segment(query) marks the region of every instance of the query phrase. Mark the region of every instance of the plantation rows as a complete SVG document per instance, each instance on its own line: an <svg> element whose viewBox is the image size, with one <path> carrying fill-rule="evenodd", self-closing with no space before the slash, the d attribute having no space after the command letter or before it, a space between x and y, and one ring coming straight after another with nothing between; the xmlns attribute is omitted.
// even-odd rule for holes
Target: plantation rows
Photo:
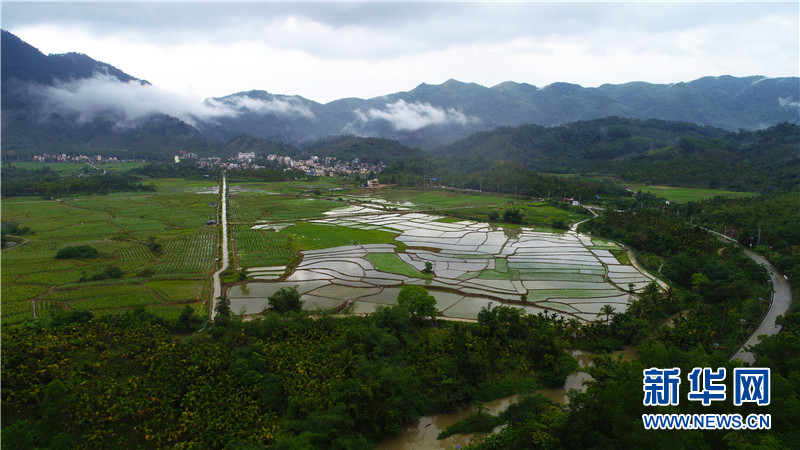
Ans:
<svg viewBox="0 0 800 450"><path fill-rule="evenodd" d="M218 228L205 225L207 220L216 218L218 208L209 204L220 201L217 194L199 194L190 182L171 180L153 180L158 190L154 193L127 193L107 195L66 197L56 201L21 197L3 200L3 221L30 228L25 245L2 251L2 311L2 325L21 323L34 317L30 300L36 298L38 316L43 317L61 309L86 309L104 314L122 312L131 307L144 306L161 316L178 316L181 306L159 305L163 302L172 303L196 302L209 296L210 283L206 278L215 265ZM59 249L78 245L89 245L100 252L97 258L57 260L53 258ZM95 282L85 281L115 266L123 271L120 279ZM160 251L148 249L150 239L161 245Z"/></svg>
<svg viewBox="0 0 800 450"><path fill-rule="evenodd" d="M70 309L85 309L92 310L142 306L160 303L158 299L154 297L146 287L139 285L108 285L104 286L90 286L53 292L41 298L49 301L69 302Z"/></svg>
<svg viewBox="0 0 800 450"><path fill-rule="evenodd" d="M162 281L155 281L147 283L146 286L151 289L167 302L194 302L200 299L204 299L208 297L210 293L210 285L208 280L198 281L200 280L164 280Z"/></svg>
<svg viewBox="0 0 800 450"><path fill-rule="evenodd" d="M2 305L11 302L16 302L28 300L42 294L48 290L44 286L21 285L7 285L3 284L1 289Z"/></svg>
<svg viewBox="0 0 800 450"><path fill-rule="evenodd" d="M33 311L31 302L26 300L22 301L8 301L4 298L2 302L2 321L3 325L7 325L11 324L20 323L33 318Z"/></svg>
<svg viewBox="0 0 800 450"><path fill-rule="evenodd" d="M231 221L236 222L252 222L262 217L266 212L264 208L265 200L266 196L254 196L250 195L242 196L239 193L238 195L229 199L229 209Z"/></svg>
<svg viewBox="0 0 800 450"><path fill-rule="evenodd" d="M184 234L163 243L164 257L153 267L156 273L187 273L198 272L205 274L214 268L216 253L216 240L217 228L212 226L206 226L189 233Z"/></svg>
<svg viewBox="0 0 800 450"><path fill-rule="evenodd" d="M237 225L233 227L234 238L236 242L236 248L240 266L245 267L252 267L278 265L286 265L294 254L290 249L288 236L281 232L251 229L249 225Z"/></svg>
<svg viewBox="0 0 800 450"><path fill-rule="evenodd" d="M119 258L120 263L125 263L132 262L136 263L148 261L152 259L152 255L148 249L138 244L136 244L117 250L114 254Z"/></svg>
<svg viewBox="0 0 800 450"><path fill-rule="evenodd" d="M315 198L297 198L281 195L244 195L238 194L230 199L229 209L232 222L255 222L260 219L272 221L281 221L322 217L323 213L343 205L339 202Z"/></svg>

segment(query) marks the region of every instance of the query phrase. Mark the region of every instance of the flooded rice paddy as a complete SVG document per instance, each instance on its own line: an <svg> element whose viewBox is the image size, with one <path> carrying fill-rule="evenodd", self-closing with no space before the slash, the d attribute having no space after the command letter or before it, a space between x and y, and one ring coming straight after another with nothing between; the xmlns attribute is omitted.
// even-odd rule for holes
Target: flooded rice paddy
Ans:
<svg viewBox="0 0 800 450"><path fill-rule="evenodd" d="M314 224L390 231L398 234L396 240L406 244L406 251L397 253L394 244L351 245L319 250L303 251L300 264L289 274L283 266L250 269L249 273L255 281L231 287L227 293L233 311L257 314L267 307L267 297L282 287L297 286L307 309L340 308L355 314L373 313L378 306L395 304L401 286L412 284L424 286L437 299L437 308L445 319L475 320L482 307L505 304L535 314L546 310L583 321L594 321L603 305L611 305L618 311L625 311L630 300L629 283L633 283L635 292L642 289L654 278L632 266L620 264L610 251L620 248L615 244L572 232L561 234L536 231L524 228L506 229L469 221L447 223L438 221L441 217L426 214L387 210L386 205L373 203L350 206L329 211L324 219L312 220ZM432 264L433 276L423 274L427 263ZM374 256L383 253L397 254L392 258ZM521 295L527 295L527 302L521 302Z"/></svg>

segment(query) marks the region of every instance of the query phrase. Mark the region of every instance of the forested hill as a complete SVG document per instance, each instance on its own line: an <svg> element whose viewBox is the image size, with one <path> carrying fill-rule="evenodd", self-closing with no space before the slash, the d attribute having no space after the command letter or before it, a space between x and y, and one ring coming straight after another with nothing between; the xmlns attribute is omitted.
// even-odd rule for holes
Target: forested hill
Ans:
<svg viewBox="0 0 800 450"><path fill-rule="evenodd" d="M247 104L255 100L266 101L273 106L262 111L255 109L242 110L240 116L222 119L227 127L258 137L271 137L284 130L295 140L308 141L330 135L351 134L389 138L407 145L428 149L447 144L476 132L490 130L497 127L533 124L549 127L611 116L688 122L714 126L731 131L741 128L753 130L783 122L800 123L797 106L800 95L800 85L797 78L781 78L720 76L703 78L686 83L658 84L638 82L589 88L567 83L556 83L543 87L508 81L492 87L452 80L436 85L423 83L411 90L368 99L341 99L323 105L297 96L280 96L260 91L243 92L214 100L229 104Z"/></svg>
<svg viewBox="0 0 800 450"><path fill-rule="evenodd" d="M686 123L650 119L644 121L615 117L610 117L549 128L533 125L499 128L489 132L481 132L434 151L435 155L465 158L483 157L514 162L539 172L554 171L590 173L620 177L629 181L756 190L772 185L797 184L797 169L800 162L800 126L787 123L777 125L764 130L731 132L716 128Z"/></svg>
<svg viewBox="0 0 800 450"><path fill-rule="evenodd" d="M33 82L43 85L49 85L59 81L65 82L81 78L89 78L98 72L106 74L123 82L134 81L147 84L147 82L136 78L124 72L109 64L94 60L88 56L80 53L73 53L45 55L13 34L2 30L2 67L2 90L3 97L14 92L10 90L15 82ZM2 102L8 101L4 98Z"/></svg>

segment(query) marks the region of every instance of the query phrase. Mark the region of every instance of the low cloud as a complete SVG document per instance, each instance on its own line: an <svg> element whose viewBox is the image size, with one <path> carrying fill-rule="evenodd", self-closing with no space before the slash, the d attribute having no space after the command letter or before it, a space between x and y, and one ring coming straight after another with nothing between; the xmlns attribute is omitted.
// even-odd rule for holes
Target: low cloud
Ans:
<svg viewBox="0 0 800 450"><path fill-rule="evenodd" d="M794 109L800 111L800 102L796 100L792 100L791 98L786 98L780 97L779 100L779 104L781 108L788 109Z"/></svg>
<svg viewBox="0 0 800 450"><path fill-rule="evenodd" d="M123 126L128 125L148 116L159 113L173 116L193 125L198 121L215 117L236 115L235 111L210 105L146 84L142 84L135 81L123 82L112 76L104 74L98 74L93 77L57 84L53 86L32 86L30 89L42 97L44 107L47 111L78 115L79 120L87 121L99 116L113 117Z"/></svg>
<svg viewBox="0 0 800 450"><path fill-rule="evenodd" d="M175 117L193 126L200 122L222 117L234 117L246 111L265 113L269 112L282 115L314 117L313 113L304 105L290 100L261 100L244 96L229 102L223 102L211 100L201 101L164 90L149 84L143 84L135 81L123 82L112 76L97 73L94 77L61 83L51 86L29 86L30 91L40 97L47 114L54 112L77 117L80 121L89 121L97 117L109 117L117 121L117 125L124 127L133 125L138 121L154 114L164 114Z"/></svg>
<svg viewBox="0 0 800 450"><path fill-rule="evenodd" d="M389 122L396 131L414 131L432 125L441 125L458 124L463 126L469 123L477 122L478 118L468 117L462 112L450 107L446 109L435 107L427 103L408 103L402 99L392 103L387 103L384 109L377 109L371 108L365 112L360 109L353 111L359 122L366 124L371 121L382 120Z"/></svg>
<svg viewBox="0 0 800 450"><path fill-rule="evenodd" d="M245 95L246 96L228 98L223 101L209 100L207 103L216 107L225 108L231 108L238 113L246 111L265 114L266 113L273 113L277 115L300 116L312 119L316 117L308 107L297 100L290 98L284 99L276 98L267 100L255 98Z"/></svg>

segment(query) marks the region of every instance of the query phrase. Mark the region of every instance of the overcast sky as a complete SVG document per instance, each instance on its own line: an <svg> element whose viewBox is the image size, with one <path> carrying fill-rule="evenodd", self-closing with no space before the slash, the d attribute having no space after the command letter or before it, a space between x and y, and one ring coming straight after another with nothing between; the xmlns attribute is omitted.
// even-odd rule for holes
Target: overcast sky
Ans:
<svg viewBox="0 0 800 450"><path fill-rule="evenodd" d="M420 83L439 84L450 78L490 86L509 80L541 86L560 81L590 86L638 81L661 83L688 81L707 75L800 76L800 4L796 1L773 3L604 3L235 3L54 3L2 1L2 27L45 53L81 52L169 91L197 98L218 97L255 88L278 94L297 94L322 103L345 97L367 98L415 88Z"/></svg>

